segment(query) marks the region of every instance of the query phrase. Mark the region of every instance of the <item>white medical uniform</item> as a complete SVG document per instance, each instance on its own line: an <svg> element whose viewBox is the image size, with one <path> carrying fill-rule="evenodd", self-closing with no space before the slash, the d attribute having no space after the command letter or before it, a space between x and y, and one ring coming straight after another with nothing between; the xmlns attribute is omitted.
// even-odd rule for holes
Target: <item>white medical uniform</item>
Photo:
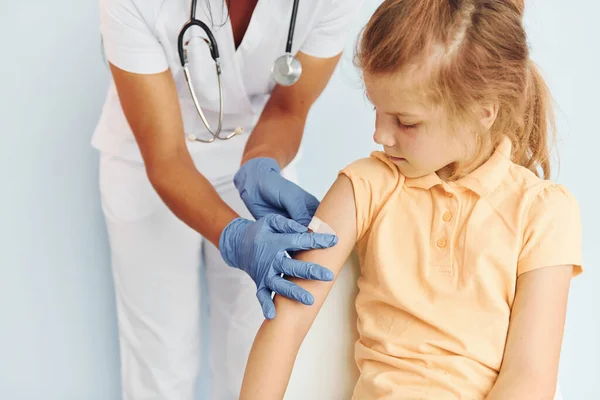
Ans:
<svg viewBox="0 0 600 400"><path fill-rule="evenodd" d="M205 264L209 304L211 341L212 399L224 400L237 399L248 354L256 332L263 319L254 282L243 272L225 264L216 248L174 216L157 195L147 178L140 153L122 110L112 81L92 143L101 153L100 188L111 248L119 327L123 398L127 400L193 400L201 360L200 347L200 264ZM232 178L239 166L245 144L274 86L270 71L273 61L284 52L293 0L259 0L241 44L236 51L231 26L223 0L198 0L197 17L210 27L217 41L221 57L224 104L224 136L239 126L245 129L245 134L230 140L211 143L186 142L199 171L211 181L225 201L243 217L250 216L232 183ZM179 30L189 18L190 0L100 0L100 17L104 48L108 61L124 70L144 74L157 73L170 68L178 90L185 132L208 137L190 96L178 58L177 41ZM342 51L361 0L300 0L292 51L319 57L332 57ZM199 28L193 28L190 45L190 67L200 102L209 120L215 127L218 107L218 92L214 64ZM284 141L287 132L280 132Z"/></svg>

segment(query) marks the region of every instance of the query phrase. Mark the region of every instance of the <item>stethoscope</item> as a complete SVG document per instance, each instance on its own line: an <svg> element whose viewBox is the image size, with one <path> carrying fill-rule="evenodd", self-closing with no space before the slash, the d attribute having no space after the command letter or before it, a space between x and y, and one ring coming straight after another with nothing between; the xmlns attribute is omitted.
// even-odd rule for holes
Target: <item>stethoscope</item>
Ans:
<svg viewBox="0 0 600 400"><path fill-rule="evenodd" d="M223 115L223 95L221 79L221 67L218 46L216 40L211 31L206 24L195 18L196 12L197 0L192 0L191 5L190 19L182 28L178 37L178 50L180 62L183 69L187 84L196 109L205 126L212 137L209 139L201 139L192 134L187 135L188 140L206 143L213 143L216 139L223 140L227 140L243 132L243 128L237 128L226 137L221 137L220 134L222 129ZM184 42L184 36L187 30L193 26L197 26L203 29L207 36L207 39L203 38L209 47L211 56L215 63L219 95L219 101L218 124L215 130L212 129L206 118L200 105L192 82L188 65L187 46L190 41ZM297 82L302 72L302 66L299 60L295 56L291 54L293 36L294 32L299 0L294 0L286 47L285 54L276 59L271 69L271 73L275 81L279 84L285 86L290 86Z"/></svg>

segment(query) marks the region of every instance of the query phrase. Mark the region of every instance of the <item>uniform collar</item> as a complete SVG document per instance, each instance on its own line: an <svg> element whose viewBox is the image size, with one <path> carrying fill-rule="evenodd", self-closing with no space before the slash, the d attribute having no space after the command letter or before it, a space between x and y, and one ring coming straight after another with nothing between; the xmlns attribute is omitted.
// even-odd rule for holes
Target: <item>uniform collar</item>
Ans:
<svg viewBox="0 0 600 400"><path fill-rule="evenodd" d="M405 186L424 189L428 190L437 185L446 185L464 187L483 197L487 196L493 192L498 186L506 174L511 163L510 159L512 147L511 141L508 137L504 136L496 149L490 158L482 165L466 176L456 181L449 184L440 179L438 175L434 173L418 178L406 178Z"/></svg>

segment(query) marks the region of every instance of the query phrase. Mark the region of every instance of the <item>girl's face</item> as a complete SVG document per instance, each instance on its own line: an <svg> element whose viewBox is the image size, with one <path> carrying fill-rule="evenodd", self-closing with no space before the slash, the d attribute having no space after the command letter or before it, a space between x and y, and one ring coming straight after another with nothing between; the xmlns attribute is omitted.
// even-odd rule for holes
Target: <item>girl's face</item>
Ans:
<svg viewBox="0 0 600 400"><path fill-rule="evenodd" d="M409 178L418 178L435 172L444 180L452 173L452 164L465 159L475 144L473 134L451 131L447 115L443 107L437 107L426 99L404 74L386 75L371 75L365 72L364 77L367 94L376 111L376 122L374 141L382 146L388 157L398 166L401 173Z"/></svg>

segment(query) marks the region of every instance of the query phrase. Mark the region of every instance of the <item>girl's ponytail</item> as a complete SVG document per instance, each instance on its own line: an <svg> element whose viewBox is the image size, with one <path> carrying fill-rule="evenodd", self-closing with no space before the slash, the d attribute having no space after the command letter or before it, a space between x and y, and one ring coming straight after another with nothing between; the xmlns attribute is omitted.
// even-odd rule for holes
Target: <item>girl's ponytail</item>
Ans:
<svg viewBox="0 0 600 400"><path fill-rule="evenodd" d="M552 139L554 139L555 131L555 124L552 109L552 101L549 90L537 67L533 61L529 60L527 68L528 72L526 89L524 94L525 96L524 113L520 132L515 132L519 138L516 142L523 144L514 149L513 156L515 162L526 167L538 175L540 167L544 178L549 178L550 172L549 145L548 133L552 133Z"/></svg>

